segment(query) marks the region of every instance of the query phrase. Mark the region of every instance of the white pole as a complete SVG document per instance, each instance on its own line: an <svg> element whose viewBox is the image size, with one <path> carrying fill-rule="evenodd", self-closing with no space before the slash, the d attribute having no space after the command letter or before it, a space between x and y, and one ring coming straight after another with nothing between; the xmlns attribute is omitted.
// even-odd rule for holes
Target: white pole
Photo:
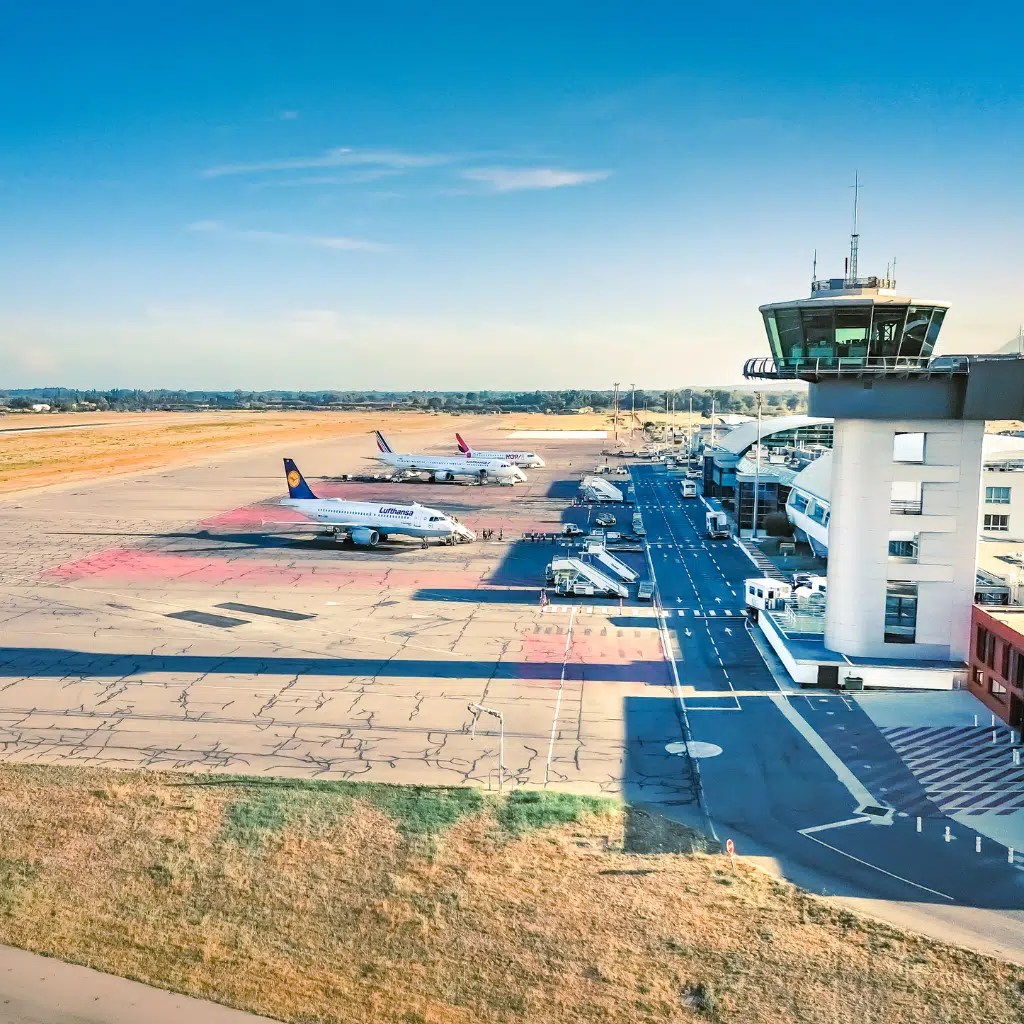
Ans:
<svg viewBox="0 0 1024 1024"><path fill-rule="evenodd" d="M692 456L694 451L693 438L692 402L692 389L689 393L689 406L688 429L688 440L689 448L688 455Z"/></svg>
<svg viewBox="0 0 1024 1024"><path fill-rule="evenodd" d="M759 485L761 450L762 404L762 396L761 392L756 392L757 404L757 436L755 462L755 474L753 516L751 538L756 539L757 531L759 496Z"/></svg>
<svg viewBox="0 0 1024 1024"><path fill-rule="evenodd" d="M498 714L499 722L499 794L503 792L504 762L504 731L503 714Z"/></svg>

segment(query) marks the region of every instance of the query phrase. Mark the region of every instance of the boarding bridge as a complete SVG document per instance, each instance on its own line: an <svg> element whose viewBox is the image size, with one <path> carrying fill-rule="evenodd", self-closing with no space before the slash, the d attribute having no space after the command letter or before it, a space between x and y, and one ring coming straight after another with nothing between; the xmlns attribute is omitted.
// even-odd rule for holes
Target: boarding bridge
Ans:
<svg viewBox="0 0 1024 1024"><path fill-rule="evenodd" d="M601 477L595 476L585 476L581 483L581 490L588 499L603 502L624 502L623 492L609 481Z"/></svg>
<svg viewBox="0 0 1024 1024"><path fill-rule="evenodd" d="M628 599L629 593L628 588L602 571L592 563L585 562L578 558L567 557L554 559L551 564L551 571L554 576L557 590L561 593L572 594L591 588L596 593ZM580 591L573 590L579 585L584 590Z"/></svg>
<svg viewBox="0 0 1024 1024"><path fill-rule="evenodd" d="M628 583L635 583L639 578L639 574L634 570L607 550L603 544L587 541L584 547L584 553L600 563L622 580Z"/></svg>

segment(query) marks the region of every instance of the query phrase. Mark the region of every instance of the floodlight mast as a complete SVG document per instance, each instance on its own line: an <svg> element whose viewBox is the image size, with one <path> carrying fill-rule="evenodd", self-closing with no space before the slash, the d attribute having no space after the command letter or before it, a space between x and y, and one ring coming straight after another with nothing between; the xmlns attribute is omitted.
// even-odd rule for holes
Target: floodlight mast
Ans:
<svg viewBox="0 0 1024 1024"><path fill-rule="evenodd" d="M864 187L859 184L859 172L855 171L855 182L852 187L854 191L853 223L851 237L848 273L848 285L856 282L858 275L858 253L859 245L858 222L859 188Z"/></svg>

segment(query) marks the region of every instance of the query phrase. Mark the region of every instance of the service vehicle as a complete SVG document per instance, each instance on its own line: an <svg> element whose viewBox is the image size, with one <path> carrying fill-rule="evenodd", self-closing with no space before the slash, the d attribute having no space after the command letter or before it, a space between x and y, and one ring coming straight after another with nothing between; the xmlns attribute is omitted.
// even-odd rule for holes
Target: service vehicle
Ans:
<svg viewBox="0 0 1024 1024"><path fill-rule="evenodd" d="M697 497L696 481L688 479L680 483L682 499L691 499Z"/></svg>
<svg viewBox="0 0 1024 1024"><path fill-rule="evenodd" d="M564 536L568 536L573 537L578 536L582 536L586 533L581 527L574 523L567 523L562 525L561 534Z"/></svg>
<svg viewBox="0 0 1024 1024"><path fill-rule="evenodd" d="M650 582L644 582L639 584L637 592L637 600L642 601L652 601L654 593L654 584Z"/></svg>
<svg viewBox="0 0 1024 1024"><path fill-rule="evenodd" d="M726 539L729 537L729 529L728 520L725 512L718 510L709 510L706 514L706 536L711 540Z"/></svg>
<svg viewBox="0 0 1024 1024"><path fill-rule="evenodd" d="M615 515L605 512L597 514L594 519L597 524L601 526L615 526L617 521Z"/></svg>

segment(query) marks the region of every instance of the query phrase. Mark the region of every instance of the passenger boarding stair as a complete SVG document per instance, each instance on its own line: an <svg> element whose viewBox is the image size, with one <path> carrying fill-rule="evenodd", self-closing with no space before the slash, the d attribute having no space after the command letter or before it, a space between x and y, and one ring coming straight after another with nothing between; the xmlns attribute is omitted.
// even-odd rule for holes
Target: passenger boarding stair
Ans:
<svg viewBox="0 0 1024 1024"><path fill-rule="evenodd" d="M555 558L550 565L555 578L557 591L565 593L574 593L574 586L590 587L596 593L628 599L629 592L627 587L600 570L596 565L573 557Z"/></svg>
<svg viewBox="0 0 1024 1024"><path fill-rule="evenodd" d="M595 561L599 562L618 577L628 583L636 582L639 578L639 573L634 570L612 554L601 544L589 541L584 545L584 554L589 556Z"/></svg>

